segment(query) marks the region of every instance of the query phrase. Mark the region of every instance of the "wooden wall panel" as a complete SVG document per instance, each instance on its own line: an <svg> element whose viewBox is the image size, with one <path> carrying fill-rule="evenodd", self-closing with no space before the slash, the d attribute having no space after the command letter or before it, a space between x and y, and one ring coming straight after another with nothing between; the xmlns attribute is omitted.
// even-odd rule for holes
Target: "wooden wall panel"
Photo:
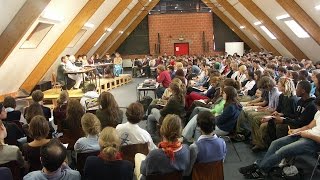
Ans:
<svg viewBox="0 0 320 180"><path fill-rule="evenodd" d="M149 11L152 10L159 1L160 0L155 0L148 4L148 5L131 24L124 32L116 41L107 51L110 54L115 52L124 41L131 33L148 14Z"/></svg>
<svg viewBox="0 0 320 180"><path fill-rule="evenodd" d="M308 58L294 43L275 23L255 4L252 0L238 0L245 8L261 22L276 36L278 41L295 57L298 59L306 59Z"/></svg>
<svg viewBox="0 0 320 180"><path fill-rule="evenodd" d="M253 51L257 51L256 52L260 50L258 46L251 41L232 21L222 12L209 0L202 0L212 11L214 13L231 29L249 46Z"/></svg>
<svg viewBox="0 0 320 180"><path fill-rule="evenodd" d="M88 39L82 46L78 51L76 54L76 56L82 54L87 54L94 45L103 34L104 33L106 32L106 29L110 27L118 18L121 14L127 7L132 1L133 0L120 0L120 1L115 7L108 15L99 26L92 34Z"/></svg>
<svg viewBox="0 0 320 180"><path fill-rule="evenodd" d="M294 0L276 0L287 13L302 27L304 28L306 32L308 32L311 37L320 45L320 28L318 24L298 5Z"/></svg>
<svg viewBox="0 0 320 180"><path fill-rule="evenodd" d="M127 26L131 23L134 18L135 17L136 17L140 10L142 10L145 5L150 1L148 0L140 0L130 11L126 16L111 33L100 46L96 51L95 54L99 54L99 55L103 56L103 55L108 47L109 47L111 43L115 41L115 39L119 37L120 35L120 31L124 31Z"/></svg>
<svg viewBox="0 0 320 180"><path fill-rule="evenodd" d="M56 60L58 57L72 40L79 31L89 19L96 11L101 5L104 1L105 0L89 0L86 4L68 26L40 61L38 64L28 77L24 82L20 88L28 92L31 92L35 85L40 81L47 71Z"/></svg>
<svg viewBox="0 0 320 180"><path fill-rule="evenodd" d="M42 12L44 10L51 0L27 0L6 28L2 33L0 36L0 67L6 59L10 54L26 33L32 25L38 18Z"/></svg>
<svg viewBox="0 0 320 180"><path fill-rule="evenodd" d="M263 36L242 16L227 0L226 0L217 0L217 1L226 11L230 13L230 15L234 17L241 25L245 26L248 31L253 34L254 38L255 36L256 38L264 48L275 55L281 55Z"/></svg>

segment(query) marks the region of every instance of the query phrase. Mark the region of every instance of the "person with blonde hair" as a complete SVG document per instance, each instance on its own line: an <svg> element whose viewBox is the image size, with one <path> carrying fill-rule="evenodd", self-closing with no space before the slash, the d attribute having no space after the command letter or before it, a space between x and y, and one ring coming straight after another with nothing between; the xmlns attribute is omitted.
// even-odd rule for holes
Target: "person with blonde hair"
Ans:
<svg viewBox="0 0 320 180"><path fill-rule="evenodd" d="M144 158L142 154L136 154L135 159L136 168L135 173L138 178L141 177L142 180L145 179L148 175L157 173L160 174L165 174L177 171L183 172L183 175L187 175L186 171L190 163L190 153L188 145L184 145L178 140L181 136L181 120L179 116L172 114L168 114L164 119L160 129L160 134L163 140L158 144L159 148L152 151ZM139 169L139 167L141 161L141 165Z"/></svg>
<svg viewBox="0 0 320 180"><path fill-rule="evenodd" d="M119 151L120 145L120 140L116 130L112 127L105 127L101 132L99 136L99 140L98 140L100 148L100 154L97 156L89 156L85 162L84 173L84 179L89 180L103 179L107 178L110 179L133 180L133 164L127 160L123 160Z"/></svg>
<svg viewBox="0 0 320 180"><path fill-rule="evenodd" d="M81 123L82 129L86 136L86 137L79 138L76 142L74 146L74 150L78 153L84 153L98 151L100 148L98 142L98 136L100 132L101 128L101 125L99 120L94 114L90 113L87 113L83 115L81 119Z"/></svg>

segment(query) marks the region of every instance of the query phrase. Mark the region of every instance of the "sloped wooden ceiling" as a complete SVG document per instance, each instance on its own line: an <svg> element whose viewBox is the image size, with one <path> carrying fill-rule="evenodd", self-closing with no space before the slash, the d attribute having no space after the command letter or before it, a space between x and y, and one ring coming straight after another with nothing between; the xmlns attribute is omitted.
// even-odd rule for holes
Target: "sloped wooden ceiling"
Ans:
<svg viewBox="0 0 320 180"><path fill-rule="evenodd" d="M77 55L83 54L87 54L90 50L103 34L104 33L106 32L106 29L110 27L118 18L121 14L127 7L132 1L133 0L120 0L120 1L116 6L108 15L94 32L89 38L82 46L78 51L76 54Z"/></svg>
<svg viewBox="0 0 320 180"><path fill-rule="evenodd" d="M299 59L306 59L308 58L294 43L268 16L251 0L238 0L243 6L261 22L273 33L284 47L295 57Z"/></svg>
<svg viewBox="0 0 320 180"><path fill-rule="evenodd" d="M224 15L224 13L219 10L210 0L202 0L212 11L214 13L230 28L248 45L254 51L259 51L259 47L255 44L239 29L228 17Z"/></svg>
<svg viewBox="0 0 320 180"><path fill-rule="evenodd" d="M133 19L137 16L141 9L143 9L149 2L149 0L140 0L130 11L127 15L118 25L112 32L99 47L95 52L94 54L98 54L101 56L103 56L106 51L106 50L110 45L112 43L121 35L121 31L123 32L128 25L129 24L131 23Z"/></svg>
<svg viewBox="0 0 320 180"><path fill-rule="evenodd" d="M32 25L38 18L42 12L44 10L51 0L27 0L12 20L3 32L1 33L0 38L0 67L6 59L21 40L28 30Z"/></svg>
<svg viewBox="0 0 320 180"><path fill-rule="evenodd" d="M320 45L320 26L303 10L295 1L283 0L276 0L281 7L286 10L289 15L302 27L306 30L315 41ZM307 0L306 3L308 3Z"/></svg>
<svg viewBox="0 0 320 180"><path fill-rule="evenodd" d="M78 32L84 25L88 20L96 11L104 1L105 0L89 0L86 4L72 21L69 25L56 41L54 44L45 55L31 73L21 86L20 89L22 89L30 93L35 86L39 81L40 81L47 71L67 46L72 40Z"/></svg>
<svg viewBox="0 0 320 180"><path fill-rule="evenodd" d="M116 39L114 44L109 48L108 48L107 52L110 53L110 54L115 52L124 41L132 32L146 16L147 14L148 16L149 11L153 9L157 4L160 0L155 0L151 2L150 2L146 8L142 9L142 11L136 19L130 25L118 39Z"/></svg>

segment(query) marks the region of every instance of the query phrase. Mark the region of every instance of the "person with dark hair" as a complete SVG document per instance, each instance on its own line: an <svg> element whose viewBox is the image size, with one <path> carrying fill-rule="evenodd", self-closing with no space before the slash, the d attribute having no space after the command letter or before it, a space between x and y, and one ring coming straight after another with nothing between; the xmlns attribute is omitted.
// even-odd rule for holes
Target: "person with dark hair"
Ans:
<svg viewBox="0 0 320 180"><path fill-rule="evenodd" d="M303 69L304 70L300 70L299 73L299 80L308 80L309 74L307 70Z"/></svg>
<svg viewBox="0 0 320 180"><path fill-rule="evenodd" d="M227 150L225 142L222 138L220 138L213 132L215 129L215 118L213 114L211 112L207 111L202 111L204 112L199 112L197 119L197 125L200 127L202 135L198 138L198 140L191 145L190 146L190 167L188 171L190 174L192 169L193 164L198 163L207 163L222 160L224 160L225 156L226 156Z"/></svg>
<svg viewBox="0 0 320 180"><path fill-rule="evenodd" d="M170 74L171 79L175 78L175 71L174 66L170 65L167 67Z"/></svg>
<svg viewBox="0 0 320 180"><path fill-rule="evenodd" d="M317 152L319 146L320 140L320 99L319 97L314 101L317 107L317 111L313 118L313 120L308 124L300 128L294 129L289 129L289 135L276 140L272 142L267 152L261 161L245 167L240 168L239 172L249 179L264 179L272 169L275 166L280 163L283 158L288 158L295 157L299 155L308 154L313 154Z"/></svg>
<svg viewBox="0 0 320 180"><path fill-rule="evenodd" d="M148 132L140 127L139 127L138 123L140 122L143 117L144 113L143 105L137 102L133 103L131 103L127 109L126 114L128 122L121 124L117 125L116 129L119 135L121 142L121 146L123 146L133 144L141 144L148 143L149 152L150 151L157 148Z"/></svg>
<svg viewBox="0 0 320 180"><path fill-rule="evenodd" d="M122 156L119 151L120 145L120 141L117 131L112 127L105 127L101 132L99 136L100 153L98 156L89 156L86 160L84 168L84 180L95 180L106 179L106 178L110 179L133 180L133 164L126 160L122 160Z"/></svg>
<svg viewBox="0 0 320 180"><path fill-rule="evenodd" d="M80 180L81 176L79 172L71 169L67 164L65 161L67 154L67 150L61 143L56 140L53 140L48 143L42 146L40 152L40 160L43 167L43 169L41 170L31 172L25 176L24 176L23 180L35 180L33 179L42 180L52 179L67 180Z"/></svg>
<svg viewBox="0 0 320 180"><path fill-rule="evenodd" d="M5 107L7 114L7 118L3 120L8 121L20 121L21 117L21 112L17 110L15 110L16 106L16 102L14 98L10 96L7 96L4 98L3 105Z"/></svg>
<svg viewBox="0 0 320 180"><path fill-rule="evenodd" d="M43 106L43 101L44 95L42 91L40 90L37 90L33 91L31 95L32 97L33 103L35 103L40 104L41 108L42 108L44 117L49 121L49 120L51 117L51 112L50 108ZM28 106L25 110L25 112L27 112L29 107ZM24 117L26 117L26 114L24 114Z"/></svg>
<svg viewBox="0 0 320 180"><path fill-rule="evenodd" d="M92 110L97 110L98 108L98 101L99 93L97 91L95 84L91 83L86 86L86 91L85 93L80 100L81 105L84 107L85 111Z"/></svg>
<svg viewBox="0 0 320 180"><path fill-rule="evenodd" d="M160 85L159 86L156 90L156 94L158 98L161 98L163 93L164 93L165 89L169 87L169 85L171 82L171 78L170 74L166 69L165 71L165 66L161 65L158 65L157 68L157 72L158 76L157 77L157 81Z"/></svg>

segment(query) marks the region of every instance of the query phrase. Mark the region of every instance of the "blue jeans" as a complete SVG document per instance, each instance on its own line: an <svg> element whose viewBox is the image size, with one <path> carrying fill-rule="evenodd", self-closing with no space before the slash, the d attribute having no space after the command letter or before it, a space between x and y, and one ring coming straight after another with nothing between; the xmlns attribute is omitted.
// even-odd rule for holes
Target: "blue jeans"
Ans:
<svg viewBox="0 0 320 180"><path fill-rule="evenodd" d="M156 94L157 98L161 99L163 94L166 89L165 87L159 86L156 90Z"/></svg>
<svg viewBox="0 0 320 180"><path fill-rule="evenodd" d="M118 77L122 72L123 70L122 65L116 64L114 66L114 75Z"/></svg>
<svg viewBox="0 0 320 180"><path fill-rule="evenodd" d="M189 120L199 113L199 112L204 111L210 111L210 109L209 108L201 107L195 107L190 116L190 119Z"/></svg>
<svg viewBox="0 0 320 180"><path fill-rule="evenodd" d="M265 172L270 172L271 168L278 164L282 159L287 158L294 157L298 155L313 153L317 152L318 148L320 147L318 143L312 140L307 138L303 138L300 136L286 136L272 142L267 152L261 162L258 164L259 168Z"/></svg>

